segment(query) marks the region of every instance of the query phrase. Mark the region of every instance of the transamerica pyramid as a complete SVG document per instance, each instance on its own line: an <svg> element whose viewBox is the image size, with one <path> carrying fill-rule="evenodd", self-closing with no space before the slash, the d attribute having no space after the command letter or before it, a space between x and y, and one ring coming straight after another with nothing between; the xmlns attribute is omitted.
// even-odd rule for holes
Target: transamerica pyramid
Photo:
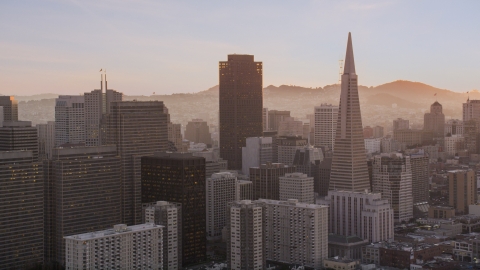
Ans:
<svg viewBox="0 0 480 270"><path fill-rule="evenodd" d="M364 192L366 190L370 191L370 184L366 158L361 115L359 100L357 76L355 71L355 67L351 35L349 32L345 61L344 64L344 72L341 78L341 92L338 117L331 171L329 187L330 190L339 190Z"/></svg>

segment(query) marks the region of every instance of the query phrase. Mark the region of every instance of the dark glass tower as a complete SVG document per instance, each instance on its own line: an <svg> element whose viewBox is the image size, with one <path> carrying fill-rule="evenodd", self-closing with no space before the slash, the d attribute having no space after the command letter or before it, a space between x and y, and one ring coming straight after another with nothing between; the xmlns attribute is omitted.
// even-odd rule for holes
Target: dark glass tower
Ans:
<svg viewBox="0 0 480 270"><path fill-rule="evenodd" d="M182 208L182 254L183 258L182 262L183 266L199 263L206 260L206 196L205 173L205 158L201 157L196 157L189 153L157 153L152 156L142 157L141 161L142 193L142 203L150 203L158 201L166 201L180 203Z"/></svg>
<svg viewBox="0 0 480 270"><path fill-rule="evenodd" d="M219 116L220 138L220 156L224 159L228 161L228 168L232 170L242 170L242 147L246 147L246 138L251 137L260 137L263 133L263 118L262 114L263 106L262 62L255 62L253 55L235 55L228 55L228 61L223 61L219 62Z"/></svg>
<svg viewBox="0 0 480 270"><path fill-rule="evenodd" d="M0 151L0 196L1 200L0 209L0 269L28 269L32 268L37 264L42 263L44 254L44 222L43 224L44 210L43 206L44 198L44 181L41 163L38 163L34 157L32 151Z"/></svg>
<svg viewBox="0 0 480 270"><path fill-rule="evenodd" d="M120 171L120 158L117 154L117 148L113 146L53 148L51 159L44 161L46 183L45 188L46 198L45 203L46 215L45 222L46 261L50 262L55 261L63 266L65 258L65 241L63 237L83 233L106 229L115 224L121 223L121 214L120 187L118 183L121 176Z"/></svg>

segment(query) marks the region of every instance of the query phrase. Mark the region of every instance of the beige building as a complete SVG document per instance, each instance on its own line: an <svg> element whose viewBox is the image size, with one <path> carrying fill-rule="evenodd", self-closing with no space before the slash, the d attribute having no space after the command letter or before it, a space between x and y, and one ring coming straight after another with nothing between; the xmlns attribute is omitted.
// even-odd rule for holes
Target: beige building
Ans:
<svg viewBox="0 0 480 270"><path fill-rule="evenodd" d="M313 204L315 203L314 196L314 177L309 177L305 174L301 173L289 173L284 176L279 178L279 186L280 200L285 201L289 199L296 199L300 202L304 203Z"/></svg>
<svg viewBox="0 0 480 270"><path fill-rule="evenodd" d="M329 258L324 260L324 268L329 269L349 270L353 270L357 268L356 267L360 262L357 260L343 259Z"/></svg>
<svg viewBox="0 0 480 270"><path fill-rule="evenodd" d="M281 262L293 264L297 264L316 269L320 269L328 255L328 207L323 205L301 203L294 199L290 199L287 201L265 200L258 200L265 203L264 235L265 253L265 259L277 262Z"/></svg>
<svg viewBox="0 0 480 270"><path fill-rule="evenodd" d="M454 170L448 172L449 190L449 202L450 206L454 207L457 213L467 214L469 205L475 204L477 200L477 184L475 171L471 170Z"/></svg>
<svg viewBox="0 0 480 270"><path fill-rule="evenodd" d="M321 104L321 106L316 106L314 110L314 141L316 147L327 147L331 150L333 150L335 139L336 127L337 129L338 111L339 107L331 104Z"/></svg>

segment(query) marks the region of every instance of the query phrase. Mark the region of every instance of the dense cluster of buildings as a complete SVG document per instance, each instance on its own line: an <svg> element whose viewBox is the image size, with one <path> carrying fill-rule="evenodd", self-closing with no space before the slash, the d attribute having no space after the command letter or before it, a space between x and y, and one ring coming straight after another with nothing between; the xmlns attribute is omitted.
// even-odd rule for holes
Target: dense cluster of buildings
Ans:
<svg viewBox="0 0 480 270"><path fill-rule="evenodd" d="M18 105L13 97L0 96L0 196L4 202L0 209L0 269L20 269L34 267L77 269L177 269L214 260L225 260L228 269L262 269L286 266L301 266L307 269L375 269L380 266L401 269L450 269L476 263L480 255L480 206L478 200L477 172L480 167L480 101L468 100L463 106L463 120L445 120L441 104L436 101L425 115L423 129L412 129L407 119L393 119L393 131L388 134L382 126L362 126L362 122L351 36L349 35L343 72L339 105L323 104L314 108L306 122L292 117L289 111L270 110L263 107L263 66L250 55L229 55L227 61L219 62L219 138L213 136L211 127L203 119L193 119L183 132L180 124L172 123L166 106L160 101L123 101L122 93L107 88L106 74L101 75L101 88L78 96L59 96L55 105L55 121L35 126L18 119Z"/></svg>

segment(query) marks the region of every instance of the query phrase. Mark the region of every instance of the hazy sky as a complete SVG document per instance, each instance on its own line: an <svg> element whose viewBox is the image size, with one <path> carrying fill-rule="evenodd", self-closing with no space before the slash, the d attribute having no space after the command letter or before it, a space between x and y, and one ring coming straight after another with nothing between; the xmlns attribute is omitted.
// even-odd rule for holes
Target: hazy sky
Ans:
<svg viewBox="0 0 480 270"><path fill-rule="evenodd" d="M230 53L254 54L257 61L264 61L264 86L290 84L313 87L336 83L338 79L338 60L344 57L348 31L352 32L356 69L361 85L373 86L400 79L423 82L437 87L458 91L467 91L480 88L480 1L300 1L207 1L110 0L15 1L1 0L0 5L0 93L22 95L42 93L79 94L99 87L99 68L106 68L110 87L128 94L166 94L178 92L197 92L218 84L218 61L224 61Z"/></svg>

